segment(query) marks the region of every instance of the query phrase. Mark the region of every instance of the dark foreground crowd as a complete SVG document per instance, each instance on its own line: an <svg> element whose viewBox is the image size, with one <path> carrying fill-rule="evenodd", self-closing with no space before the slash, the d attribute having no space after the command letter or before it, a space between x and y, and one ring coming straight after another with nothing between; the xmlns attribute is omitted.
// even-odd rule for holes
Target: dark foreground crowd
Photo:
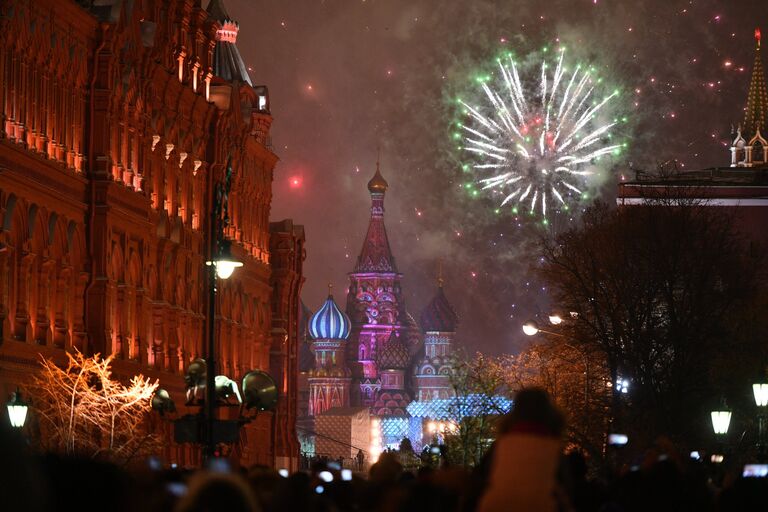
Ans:
<svg viewBox="0 0 768 512"><path fill-rule="evenodd" d="M562 419L543 392L532 390L518 394L514 410L502 422L498 439L483 464L471 471L446 466L444 462L410 471L403 470L403 453L384 453L366 475L319 464L308 470L289 475L264 467L229 469L221 464L214 470L149 469L128 471L105 462L49 455L38 458L29 457L8 435L0 437L0 511L167 511L190 512L223 511L231 512L334 511L483 511L598 511L609 512L642 511L729 510L768 511L768 478L744 478L739 471L723 471L715 478L707 464L680 456L664 442L648 450L645 460L608 478L588 478L585 458L577 452L562 455Z"/></svg>

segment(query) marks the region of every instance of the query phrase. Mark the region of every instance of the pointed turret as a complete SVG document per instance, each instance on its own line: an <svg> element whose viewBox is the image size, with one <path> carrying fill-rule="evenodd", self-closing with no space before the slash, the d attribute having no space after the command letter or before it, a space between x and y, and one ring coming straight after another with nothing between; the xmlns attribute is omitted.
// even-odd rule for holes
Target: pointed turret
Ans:
<svg viewBox="0 0 768 512"><path fill-rule="evenodd" d="M437 399L445 399L453 396L454 392L450 378L452 371L452 348L453 340L458 323L458 316L446 297L443 289L442 262L438 263L437 290L433 298L422 312L420 319L422 328L424 332L424 356L416 365L413 372L417 401L427 401Z"/></svg>
<svg viewBox="0 0 768 512"><path fill-rule="evenodd" d="M758 133L758 131L767 132L766 127L766 118L768 115L768 94L761 56L761 33L759 27L755 32L756 48L751 80L748 95L744 122L743 126L745 135L752 136Z"/></svg>
<svg viewBox="0 0 768 512"><path fill-rule="evenodd" d="M420 317L422 329L426 332L455 332L458 322L458 316L445 295L443 288L442 263L440 263L438 272L437 283L437 290L433 298L427 306L423 310Z"/></svg>
<svg viewBox="0 0 768 512"><path fill-rule="evenodd" d="M217 31L216 36L217 42L214 51L213 74L229 82L241 82L253 86L248 71L236 45L237 38L239 31L239 25L229 15L222 0L211 0L208 5L207 10L209 17L219 22L221 26Z"/></svg>
<svg viewBox="0 0 768 512"><path fill-rule="evenodd" d="M376 172L368 184L368 188L371 195L372 204L371 209L371 216L367 233L354 272L356 273L377 272L398 273L394 258L391 251L384 222L384 197L388 184L381 174L377 160Z"/></svg>

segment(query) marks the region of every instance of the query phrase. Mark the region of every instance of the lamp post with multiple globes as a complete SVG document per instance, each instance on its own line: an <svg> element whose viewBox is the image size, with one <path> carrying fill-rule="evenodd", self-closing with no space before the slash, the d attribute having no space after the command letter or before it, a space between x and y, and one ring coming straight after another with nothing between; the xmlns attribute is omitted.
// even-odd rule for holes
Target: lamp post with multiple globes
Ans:
<svg viewBox="0 0 768 512"><path fill-rule="evenodd" d="M228 204L228 196L230 188L232 169L229 160L223 183L215 183L209 230L209 249L210 259L206 261L208 278L207 348L205 352L206 370L206 376L204 410L205 419L203 456L205 461L210 461L215 455L217 442L214 433L216 422L216 391L215 380L216 374L215 341L216 328L215 321L215 309L217 290L217 279L227 280L237 267L242 267L243 263L233 257L231 251L231 241L225 238L225 228L229 225Z"/></svg>

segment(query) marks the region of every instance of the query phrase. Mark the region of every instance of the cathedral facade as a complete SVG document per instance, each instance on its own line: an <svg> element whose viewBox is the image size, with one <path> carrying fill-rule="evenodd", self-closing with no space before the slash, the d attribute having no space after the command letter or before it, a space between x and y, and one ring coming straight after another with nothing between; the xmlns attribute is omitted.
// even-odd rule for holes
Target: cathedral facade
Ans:
<svg viewBox="0 0 768 512"><path fill-rule="evenodd" d="M444 294L440 279L434 298L420 316L420 326L406 308L402 284L403 275L399 271L389 243L385 222L384 200L388 185L377 165L376 172L367 185L371 199L370 220L360 253L350 274L345 311L340 308L331 294L318 311L308 318L308 331L311 339L306 348L312 351L314 358L305 358L308 394L308 416L316 417L334 408L348 408L352 411L367 410L377 421L385 444L398 443L403 437L411 437L407 407L413 400L451 397L454 392L449 378L451 348L458 321L457 316Z"/></svg>
<svg viewBox="0 0 768 512"><path fill-rule="evenodd" d="M0 390L6 394L27 383L42 357L64 362L66 350L114 357L114 374L125 379L139 373L158 379L180 405L184 402L183 374L190 361L204 356L207 296L204 262L210 258L209 226L216 184L232 169L225 234L243 267L217 288L216 321L219 372L238 380L251 369L268 370L280 388L279 410L262 415L246 428L233 455L243 462L295 467L299 450L295 433L297 332L304 246L303 228L288 221L270 223L271 185L276 161L269 135L272 120L267 88L253 85L236 45L239 28L220 0L211 0L204 9L200 0L36 0L8 0L0 3L0 360ZM199 463L199 451L180 448L169 439L168 461L182 465ZM170 438L171 425L158 424Z"/></svg>

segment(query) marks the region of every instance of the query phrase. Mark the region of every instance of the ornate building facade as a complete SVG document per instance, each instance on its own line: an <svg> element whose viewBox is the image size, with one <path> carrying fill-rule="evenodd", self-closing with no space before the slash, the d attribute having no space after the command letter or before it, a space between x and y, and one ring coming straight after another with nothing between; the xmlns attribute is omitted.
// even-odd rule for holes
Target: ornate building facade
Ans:
<svg viewBox="0 0 768 512"><path fill-rule="evenodd" d="M244 267L218 288L217 320L220 372L237 379L252 368L271 372L281 391L280 410L249 425L236 452L243 461L291 465L299 453L295 430L298 314L304 251L304 230L288 221L270 224L271 185L276 158L268 138L271 120L267 87L254 87L236 46L238 27L219 0L212 0L205 10L199 0L76 1L42 0L34 2L11 0L0 4L0 326L0 389L6 393L27 381L41 355L63 361L63 352L72 350L115 356L115 373L123 378L140 372L155 377L183 403L183 373L188 362L203 355L207 290L204 275L214 185L222 180L228 165L233 170L225 234ZM194 452L174 447L168 455L178 464L196 463Z"/></svg>
<svg viewBox="0 0 768 512"><path fill-rule="evenodd" d="M307 411L309 418L320 415L333 408L346 408L354 412L365 406L380 424L384 443L397 443L404 437L412 437L407 405L418 397L452 397L453 390L450 380L450 355L458 318L443 292L441 279L436 294L421 316L422 326L418 325L406 308L402 286L402 278L391 250L384 220L384 200L388 185L377 164L376 172L368 184L371 201L369 226L355 266L349 276L350 282L347 295L346 314L342 313L331 296L309 320L309 330L312 340L305 345L305 352L310 346L315 355L313 360L307 357L302 372L306 375L309 405ZM313 427L310 421L302 423L307 431ZM317 433L325 437L334 435L327 432Z"/></svg>

